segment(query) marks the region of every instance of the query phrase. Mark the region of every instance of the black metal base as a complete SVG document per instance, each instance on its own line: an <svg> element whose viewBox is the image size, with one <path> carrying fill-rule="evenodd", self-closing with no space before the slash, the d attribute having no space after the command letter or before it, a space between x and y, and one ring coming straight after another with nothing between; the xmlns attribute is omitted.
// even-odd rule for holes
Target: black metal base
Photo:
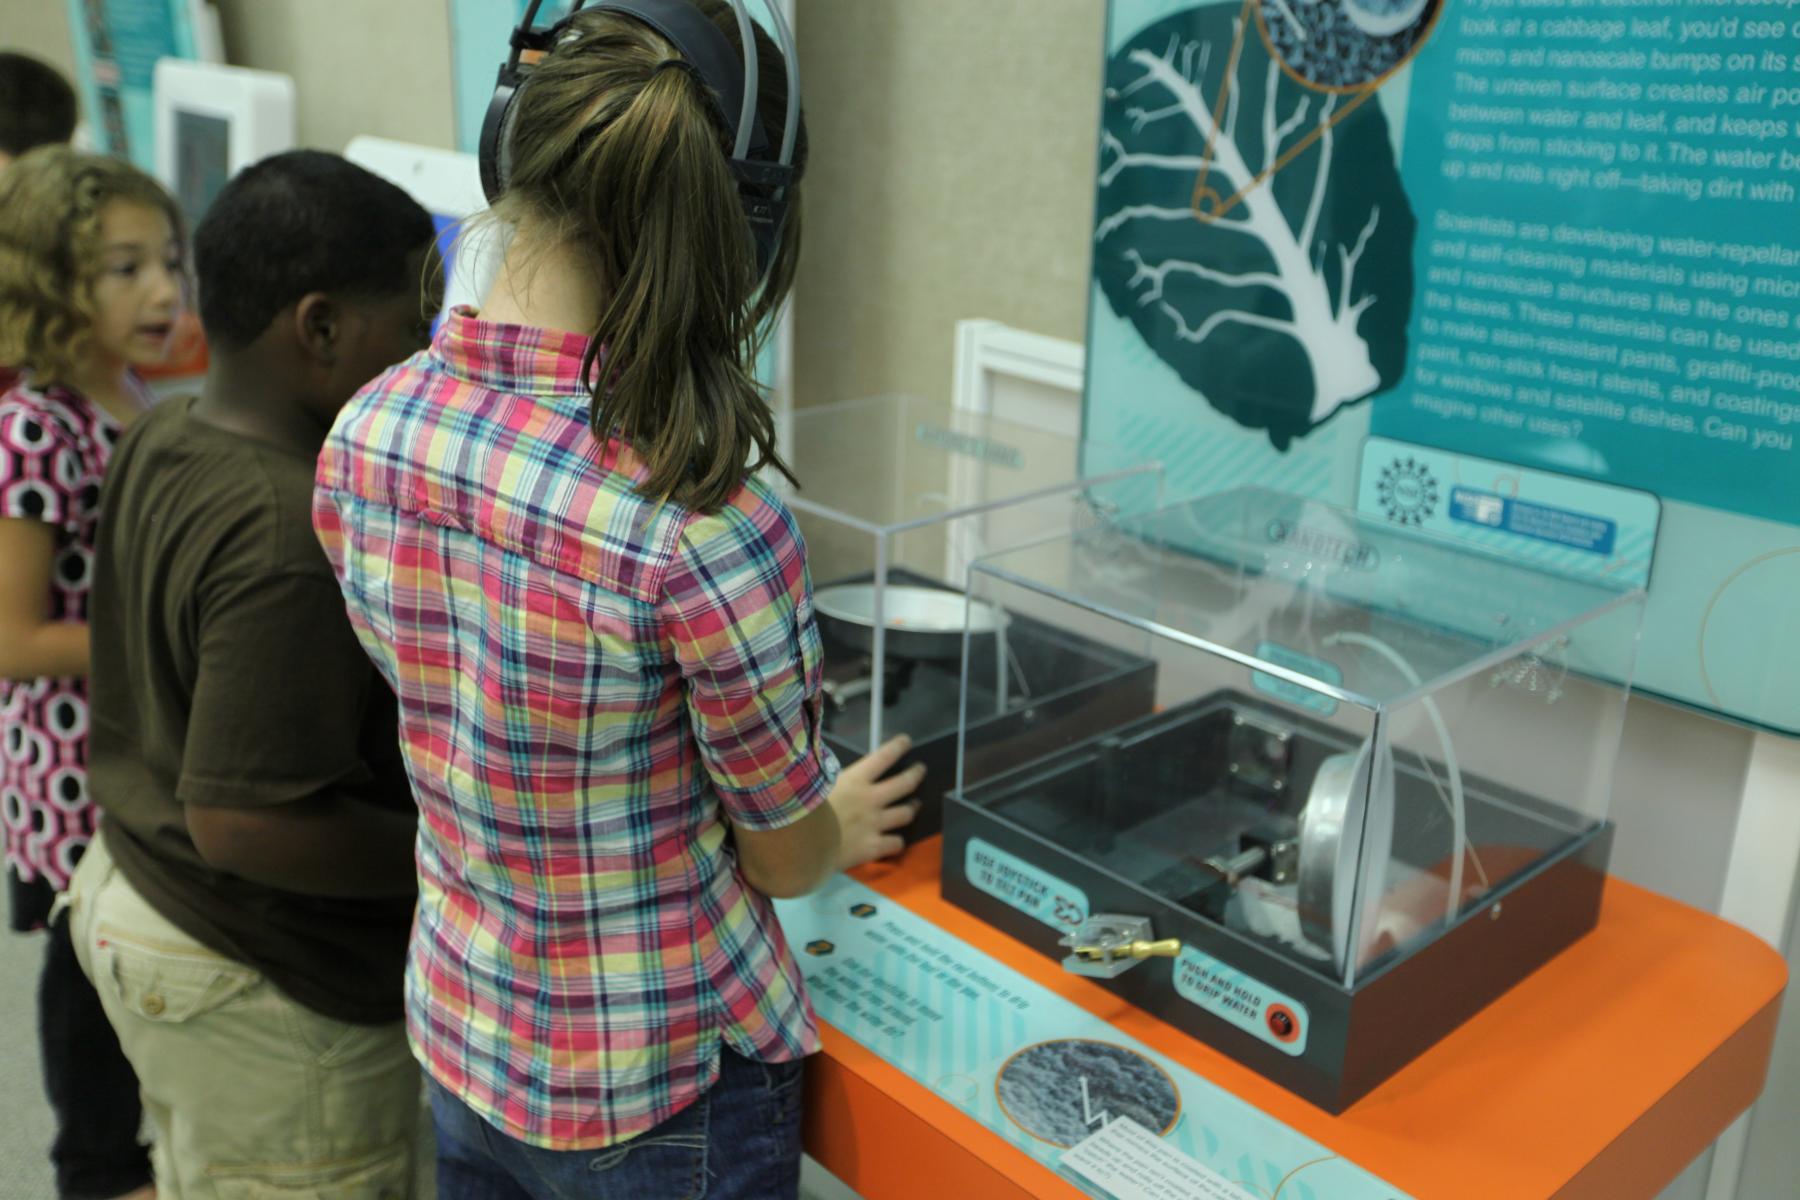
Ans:
<svg viewBox="0 0 1800 1200"><path fill-rule="evenodd" d="M967 779L985 779L1086 737L1091 730L1128 723L1152 711L1156 664L1039 621L1016 616L1008 629L1007 645L1014 659L1014 678L1022 677L1030 689L1026 696L1015 692L1006 712L970 722ZM923 806L905 834L908 845L942 831L942 800L956 783L958 728L961 710L962 664L958 661L902 660L889 651L889 696L883 715L884 737L906 732L914 743L901 768L923 762L927 773L919 794ZM824 732L826 743L845 765L868 753L869 699L860 697L838 708L828 703ZM970 713L992 712L996 705L997 652L992 642L972 648ZM834 641L822 627L827 679L844 680L868 669L864 651ZM890 582L938 588L942 583L898 569L889 573ZM868 582L867 576L837 582Z"/></svg>
<svg viewBox="0 0 1800 1200"><path fill-rule="evenodd" d="M1362 967L1348 988L1330 965L1226 923L1222 912L1231 892L1198 862L1241 838L1255 840L1290 819L1304 797L1276 793L1230 732L1234 716L1282 722L1295 731L1292 770L1303 780L1322 756L1350 746L1343 732L1235 693L1220 693L969 788L944 801L943 897L1060 962L1066 952L1058 930L973 885L968 872L969 843L976 838L1085 893L1089 911L1149 917L1157 938L1173 938L1247 976L1244 983L1301 1003L1307 1014L1304 1050L1293 1055L1181 996L1174 984L1170 959L1148 959L1102 985L1330 1112L1340 1113L1595 925L1612 839L1609 822L1580 829L1576 815L1474 778L1464 779L1471 798L1469 834L1494 884L1449 925ZM1439 827L1429 838L1403 828L1396 840L1395 862L1423 874L1437 868L1448 849ZM1148 849L1185 836L1203 838L1190 867L1150 861ZM1131 787L1105 788L1107 741L1129 742ZM1186 783L1185 799L1154 812L1161 777ZM1428 786L1414 764L1399 763L1397 787ZM1563 820L1554 839L1546 836L1546 819ZM1217 777L1208 779L1198 765L1205 760Z"/></svg>

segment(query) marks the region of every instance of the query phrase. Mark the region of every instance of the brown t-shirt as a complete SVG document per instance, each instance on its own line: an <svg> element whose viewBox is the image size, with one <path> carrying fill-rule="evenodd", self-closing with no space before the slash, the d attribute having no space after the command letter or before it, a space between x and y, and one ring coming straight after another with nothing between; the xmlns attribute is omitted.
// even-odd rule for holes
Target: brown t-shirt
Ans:
<svg viewBox="0 0 1800 1200"><path fill-rule="evenodd" d="M190 399L167 401L140 420L121 442L106 478L90 611L92 634L90 788L104 815L104 837L122 872L159 912L205 945L262 971L281 991L322 1014L352 1022L377 1023L401 1018L403 965L414 902L409 899L356 900L302 896L220 872L203 860L186 830L186 806L260 807L297 801L331 790L397 809L412 803L398 747L395 701L357 643L337 585L310 524L314 456L224 431L192 418Z"/></svg>

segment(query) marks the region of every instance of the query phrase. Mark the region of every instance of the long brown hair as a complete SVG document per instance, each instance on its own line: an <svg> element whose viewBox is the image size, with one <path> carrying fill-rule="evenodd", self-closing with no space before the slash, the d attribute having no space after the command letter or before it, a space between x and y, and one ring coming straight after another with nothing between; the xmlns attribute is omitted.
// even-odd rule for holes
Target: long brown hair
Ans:
<svg viewBox="0 0 1800 1200"><path fill-rule="evenodd" d="M106 205L119 200L163 212L186 260L186 236L183 218L173 198L158 182L123 160L76 151L60 145L40 147L20 157L0 177L0 364L30 370L39 382L69 382L89 353L94 321L92 288L100 272L101 219Z"/></svg>
<svg viewBox="0 0 1800 1200"><path fill-rule="evenodd" d="M769 466L794 479L776 451L774 415L753 374L755 355L794 279L800 240L800 207L795 194L773 264L760 290L752 239L727 158L735 132L671 43L640 22L603 11L578 13L564 39L537 65L514 105L510 179L495 215L544 230L553 254L585 249L602 284L603 306L582 369L591 392L590 421L597 437L622 434L648 466L642 494L711 512L726 504L748 474ZM759 110L764 127L778 140L786 114L786 68L774 43L758 28ZM723 0L695 1L741 55L736 16ZM806 136L802 121L795 152L796 178L805 165Z"/></svg>

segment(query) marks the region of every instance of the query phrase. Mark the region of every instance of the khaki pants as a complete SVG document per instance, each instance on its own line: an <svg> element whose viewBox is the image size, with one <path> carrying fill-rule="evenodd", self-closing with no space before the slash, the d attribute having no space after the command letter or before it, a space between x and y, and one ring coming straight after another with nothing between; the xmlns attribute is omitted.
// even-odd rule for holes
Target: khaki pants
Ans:
<svg viewBox="0 0 1800 1200"><path fill-rule="evenodd" d="M355 1026L317 1014L286 997L253 969L204 947L161 916L122 875L98 836L80 864L67 895L75 950L140 1081L143 1104L155 1127L153 1158L159 1200L401 1200L412 1196L412 1164L419 1112L420 1072L407 1047L403 1024Z"/></svg>

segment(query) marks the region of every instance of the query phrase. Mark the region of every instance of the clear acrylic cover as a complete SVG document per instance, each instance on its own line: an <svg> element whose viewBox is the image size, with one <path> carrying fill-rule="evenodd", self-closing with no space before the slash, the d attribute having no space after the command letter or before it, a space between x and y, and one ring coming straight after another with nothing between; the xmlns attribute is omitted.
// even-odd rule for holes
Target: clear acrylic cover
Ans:
<svg viewBox="0 0 1800 1200"><path fill-rule="evenodd" d="M983 555L1092 525L1103 512L1154 501L1161 471L1152 464L1109 464L1107 452L1089 447L1083 474L1079 442L1071 436L917 397L896 394L802 409L794 415L792 460L801 474L800 488L785 495L806 541L827 668L827 733L851 752L863 752L895 733L908 733L916 742L955 734L967 607L963 593L969 564ZM1107 669L1106 662L1077 663L1050 647L1037 647L1014 667L1072 682ZM991 616L976 608L978 631ZM980 677L991 682L996 672L984 665Z"/></svg>
<svg viewBox="0 0 1800 1200"><path fill-rule="evenodd" d="M1110 724L1088 720L1019 752L1020 723L996 715L1031 710L1058 682L1039 678L1036 693L1009 687L984 645L1005 637L970 630L957 802L1080 857L1161 908L1173 905L1349 987L1422 944L1603 828L1637 639L1642 592L1601 578L1573 578L1323 504L1260 489L1243 489L1053 537L982 558L970 572L971 610L993 629L1048 628L1154 667L1153 699Z"/></svg>

